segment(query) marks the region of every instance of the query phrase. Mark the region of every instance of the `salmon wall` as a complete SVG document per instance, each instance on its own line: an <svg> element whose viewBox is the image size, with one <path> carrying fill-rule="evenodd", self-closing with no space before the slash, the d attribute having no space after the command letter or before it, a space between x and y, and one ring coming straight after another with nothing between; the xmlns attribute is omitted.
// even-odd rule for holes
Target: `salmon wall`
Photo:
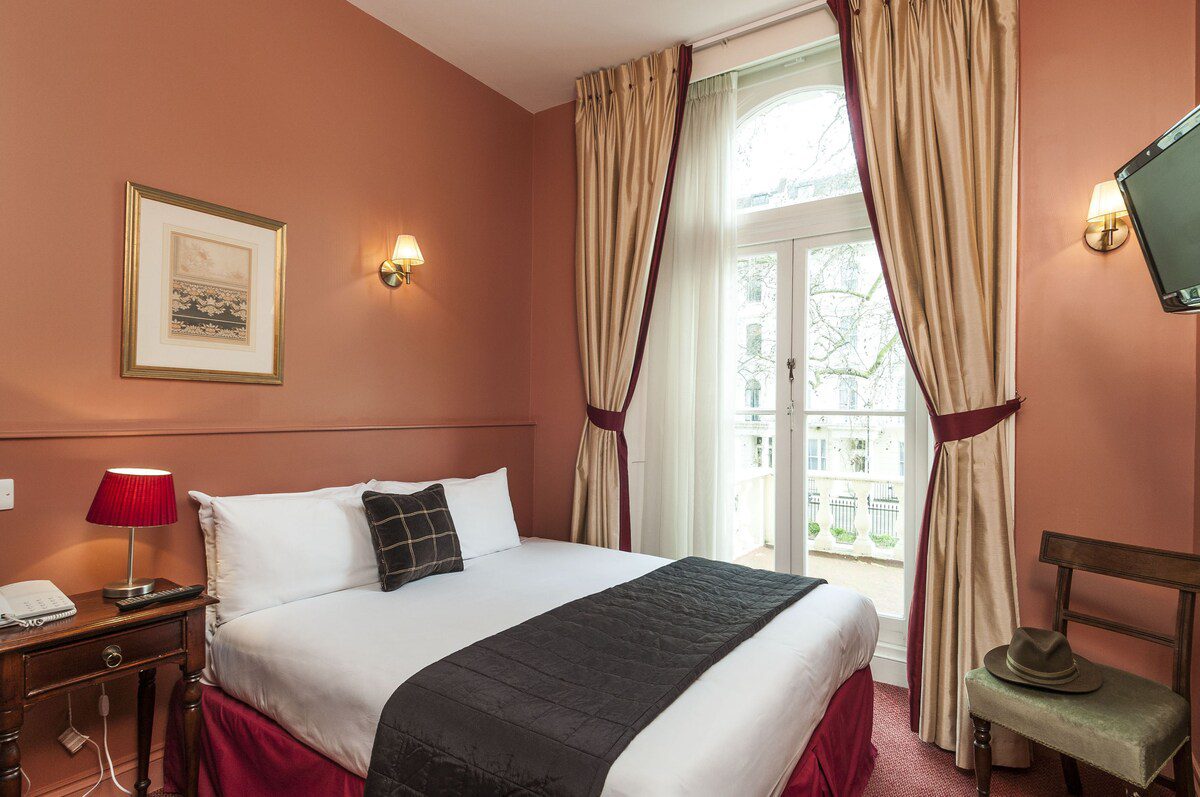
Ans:
<svg viewBox="0 0 1200 797"><path fill-rule="evenodd" d="M130 2L123 0L0 2L0 459L0 477L16 478L16 509L0 513L0 583L48 577L68 592L92 589L123 574L125 539L120 530L88 526L83 517L105 466L165 467L176 473L181 522L139 535L137 571L192 584L203 580L201 545L188 488L228 494L310 488L378 476L427 478L509 467L520 529L533 529L533 432L530 401L533 115L342 0L231 0ZM282 220L288 224L284 385L274 387L119 378L125 181L129 180ZM21 741L24 763L39 792L95 775L90 752L71 759L54 740L65 724L66 702L52 699L30 710ZM400 232L415 234L426 257L409 287L387 291L375 274ZM112 744L118 762L133 754L131 685L114 684ZM87 732L97 731L94 689L76 701L76 720ZM157 690L163 703L177 674L164 669Z"/></svg>
<svg viewBox="0 0 1200 797"><path fill-rule="evenodd" d="M1133 237L1116 252L1101 254L1088 249L1081 239L1091 190L1196 104L1196 0L1164 0L1136 8L1117 0L1074 0L1054 3L1025 2L1021 4L1019 244L1018 249L1017 383L1028 399L1016 423L1016 543L1021 618L1026 624L1049 624L1056 568L1037 562L1042 529L1181 551L1193 551L1195 530L1197 373L1195 317L1164 314L1160 309L1141 253ZM1171 632L1174 626L1175 595L1165 590L1081 574L1072 595L1080 607ZM1166 648L1077 626L1071 636L1080 653L1169 682L1171 662Z"/></svg>
<svg viewBox="0 0 1200 797"><path fill-rule="evenodd" d="M533 324L531 375L532 419L537 423L534 455L535 491L532 528L538 536L569 540L575 462L586 413L579 354L575 306L575 219L576 193L573 101L536 114L534 121L533 212L534 249L531 304Z"/></svg>

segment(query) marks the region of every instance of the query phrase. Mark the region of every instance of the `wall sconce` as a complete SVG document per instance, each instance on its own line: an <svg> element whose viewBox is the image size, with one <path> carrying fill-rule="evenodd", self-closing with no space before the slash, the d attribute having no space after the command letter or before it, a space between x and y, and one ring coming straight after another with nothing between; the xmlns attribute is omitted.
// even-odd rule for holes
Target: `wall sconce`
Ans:
<svg viewBox="0 0 1200 797"><path fill-rule="evenodd" d="M1127 240L1130 228L1125 218L1129 215L1116 180L1111 180L1095 185L1088 214L1088 225L1085 231L1084 239L1088 246L1097 251L1104 252L1116 249Z"/></svg>
<svg viewBox="0 0 1200 797"><path fill-rule="evenodd" d="M381 281L389 288L396 288L405 285L411 284L412 266L424 264L422 254L414 235L402 234L397 237L391 258L382 262L379 271Z"/></svg>

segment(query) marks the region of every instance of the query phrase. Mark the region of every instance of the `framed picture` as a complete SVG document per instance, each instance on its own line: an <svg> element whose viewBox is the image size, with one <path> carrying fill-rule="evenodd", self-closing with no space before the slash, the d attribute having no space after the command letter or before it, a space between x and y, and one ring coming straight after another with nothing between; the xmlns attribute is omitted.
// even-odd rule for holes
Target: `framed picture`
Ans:
<svg viewBox="0 0 1200 797"><path fill-rule="evenodd" d="M284 312L285 223L134 183L127 183L122 352L122 377L135 377L271 384L282 384Z"/></svg>

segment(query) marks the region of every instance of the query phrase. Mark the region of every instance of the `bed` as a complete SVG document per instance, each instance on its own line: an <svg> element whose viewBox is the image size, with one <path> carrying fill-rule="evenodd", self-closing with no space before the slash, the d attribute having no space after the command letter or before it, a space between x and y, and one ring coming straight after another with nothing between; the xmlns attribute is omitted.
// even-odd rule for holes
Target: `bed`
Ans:
<svg viewBox="0 0 1200 797"><path fill-rule="evenodd" d="M221 625L211 639L209 679L226 694L265 715L305 745L357 777L365 777L379 714L397 684L446 654L556 606L644 574L666 563L665 559L540 539L524 539L519 547L467 561L462 573L431 577L389 594L369 585L273 607ZM608 773L604 795L779 795L838 688L870 663L879 627L874 606L860 594L826 584L792 606L709 670L630 744Z"/></svg>
<svg viewBox="0 0 1200 797"><path fill-rule="evenodd" d="M668 563L662 558L526 537L517 546L466 560L462 572L428 577L393 592L381 592L377 583L334 591L243 614L216 627L211 634L205 694L204 791L214 793L243 776L233 771L253 761L249 776L262 776L271 761L280 762L278 779L303 759L322 772L302 778L323 795L337 782L339 793L360 794L382 709L398 685L423 668L464 647L563 604L638 578ZM775 795L784 793L806 767L809 779L842 785L812 793L847 794L861 790L873 759L869 729L871 713L869 664L878 636L878 619L871 601L854 591L823 584L784 611L709 669L636 736L613 763L604 782L603 795ZM168 787L179 781L170 743L167 763ZM806 760L818 742L835 749L821 759ZM813 733L824 723L830 739ZM836 717L827 717L832 702L840 707Z"/></svg>

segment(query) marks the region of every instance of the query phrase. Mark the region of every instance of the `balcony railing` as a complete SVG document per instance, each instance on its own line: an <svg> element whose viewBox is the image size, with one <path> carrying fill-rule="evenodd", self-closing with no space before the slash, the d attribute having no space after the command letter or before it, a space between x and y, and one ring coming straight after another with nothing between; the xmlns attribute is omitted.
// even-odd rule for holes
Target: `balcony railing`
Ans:
<svg viewBox="0 0 1200 797"><path fill-rule="evenodd" d="M861 473L822 473L808 477L806 522L810 549L830 553L897 561L904 560L903 480L899 478L883 478ZM737 510L736 515L738 550L749 550L762 545L774 546L775 475L773 469L762 467L739 472L736 481Z"/></svg>
<svg viewBox="0 0 1200 797"><path fill-rule="evenodd" d="M883 478L862 473L832 474L810 475L808 479L808 523L809 549L818 551L850 553L854 555L902 561L904 557L903 498L903 479Z"/></svg>

